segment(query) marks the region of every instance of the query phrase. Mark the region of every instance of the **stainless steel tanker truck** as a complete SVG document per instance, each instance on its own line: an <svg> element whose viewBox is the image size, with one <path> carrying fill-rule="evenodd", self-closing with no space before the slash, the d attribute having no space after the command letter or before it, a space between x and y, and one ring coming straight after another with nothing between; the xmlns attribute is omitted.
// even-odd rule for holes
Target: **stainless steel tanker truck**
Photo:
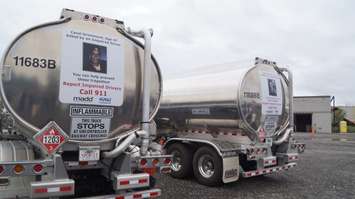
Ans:
<svg viewBox="0 0 355 199"><path fill-rule="evenodd" d="M119 198L151 198L160 196L162 190L155 188L153 174L157 172L169 172L170 168L171 156L161 154L161 145L154 142L156 126L151 122L159 107L162 88L162 78L158 64L151 54L151 30L134 31L126 28L124 22L95 15L64 9L59 20L30 28L16 37L6 50L2 58L0 82L1 104L0 157L0 198L50 198L54 197Z"/></svg>
<svg viewBox="0 0 355 199"><path fill-rule="evenodd" d="M205 73L201 70L196 74L168 80L164 82L164 91L161 105L155 119L158 129L158 133L165 142L165 147L169 153L173 155L171 176L178 178L182 178L194 175L200 184L212 186L237 181L240 175L246 178L286 170L295 166L299 152L303 152L305 145L297 142L293 137L293 120L292 101L293 97L292 82L292 73L286 68L279 68L276 63L264 59L256 58L254 66L238 68L234 64L231 69L223 65L213 66L215 68L228 68L230 69L217 72L213 70Z"/></svg>

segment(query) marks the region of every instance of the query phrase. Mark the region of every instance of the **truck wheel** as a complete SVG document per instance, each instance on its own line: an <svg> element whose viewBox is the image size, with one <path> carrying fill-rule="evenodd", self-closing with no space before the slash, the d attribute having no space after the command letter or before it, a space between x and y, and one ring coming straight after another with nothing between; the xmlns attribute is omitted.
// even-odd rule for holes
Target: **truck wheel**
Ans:
<svg viewBox="0 0 355 199"><path fill-rule="evenodd" d="M217 186L222 184L222 178L223 168L222 161L220 157L216 152L215 150L210 147L208 147L204 146L204 147L199 148L196 152L193 159L193 168L194 174L199 183L204 185L211 186Z"/></svg>
<svg viewBox="0 0 355 199"><path fill-rule="evenodd" d="M188 147L180 143L175 143L171 145L170 145L167 150L168 154L174 155L173 156L171 165L172 171L170 175L176 178L183 178L191 176L192 172L192 154L191 150L188 149Z"/></svg>

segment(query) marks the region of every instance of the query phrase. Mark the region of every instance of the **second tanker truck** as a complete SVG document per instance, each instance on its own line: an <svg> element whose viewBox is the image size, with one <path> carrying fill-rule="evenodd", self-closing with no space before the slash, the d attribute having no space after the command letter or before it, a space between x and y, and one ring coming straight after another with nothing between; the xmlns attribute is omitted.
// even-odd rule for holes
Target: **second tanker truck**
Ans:
<svg viewBox="0 0 355 199"><path fill-rule="evenodd" d="M205 185L213 186L238 180L240 174L245 178L286 170L296 166L296 162L299 158L298 154L304 151L305 145L297 142L293 137L293 110L292 101L293 97L292 74L287 68L279 68L276 63L264 59L256 58L254 67L235 68L221 72L210 72L169 80L165 82L162 102L155 120L158 126L158 133L165 141L165 147L169 154L173 155L171 176L178 178L182 178L194 175L198 182Z"/></svg>

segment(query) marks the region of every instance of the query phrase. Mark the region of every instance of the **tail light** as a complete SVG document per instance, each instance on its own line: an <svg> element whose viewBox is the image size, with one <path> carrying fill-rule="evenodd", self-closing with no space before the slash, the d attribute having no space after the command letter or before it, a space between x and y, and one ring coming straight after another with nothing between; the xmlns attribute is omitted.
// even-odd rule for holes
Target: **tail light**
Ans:
<svg viewBox="0 0 355 199"><path fill-rule="evenodd" d="M154 159L152 162L154 166L158 164L159 163L159 159Z"/></svg>
<svg viewBox="0 0 355 199"><path fill-rule="evenodd" d="M43 171L43 165L41 164L36 164L33 166L33 170L35 173L39 173Z"/></svg>
<svg viewBox="0 0 355 199"><path fill-rule="evenodd" d="M25 170L24 166L20 164L16 164L13 168L13 170L15 174L20 174Z"/></svg>
<svg viewBox="0 0 355 199"><path fill-rule="evenodd" d="M141 159L140 161L140 165L143 166L147 164L147 160L145 159Z"/></svg>
<svg viewBox="0 0 355 199"><path fill-rule="evenodd" d="M166 164L170 164L171 163L171 159L169 158L165 158L164 163Z"/></svg>
<svg viewBox="0 0 355 199"><path fill-rule="evenodd" d="M172 173L170 172L172 171L170 167L166 167L161 169L161 173L166 173L164 174L168 173Z"/></svg>
<svg viewBox="0 0 355 199"><path fill-rule="evenodd" d="M152 168L145 168L142 170L146 173L151 174L149 175L154 175L156 172L156 167Z"/></svg>
<svg viewBox="0 0 355 199"><path fill-rule="evenodd" d="M0 174L2 174L5 169L4 170L4 166L0 165Z"/></svg>

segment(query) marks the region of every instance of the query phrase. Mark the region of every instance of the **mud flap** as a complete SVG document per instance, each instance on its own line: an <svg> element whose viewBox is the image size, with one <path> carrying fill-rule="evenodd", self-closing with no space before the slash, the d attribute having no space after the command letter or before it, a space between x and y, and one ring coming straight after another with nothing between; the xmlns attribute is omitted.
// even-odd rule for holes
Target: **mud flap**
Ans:
<svg viewBox="0 0 355 199"><path fill-rule="evenodd" d="M239 179L239 157L237 156L233 156L231 157L227 157L223 158L223 181L224 183L228 183L236 181Z"/></svg>

